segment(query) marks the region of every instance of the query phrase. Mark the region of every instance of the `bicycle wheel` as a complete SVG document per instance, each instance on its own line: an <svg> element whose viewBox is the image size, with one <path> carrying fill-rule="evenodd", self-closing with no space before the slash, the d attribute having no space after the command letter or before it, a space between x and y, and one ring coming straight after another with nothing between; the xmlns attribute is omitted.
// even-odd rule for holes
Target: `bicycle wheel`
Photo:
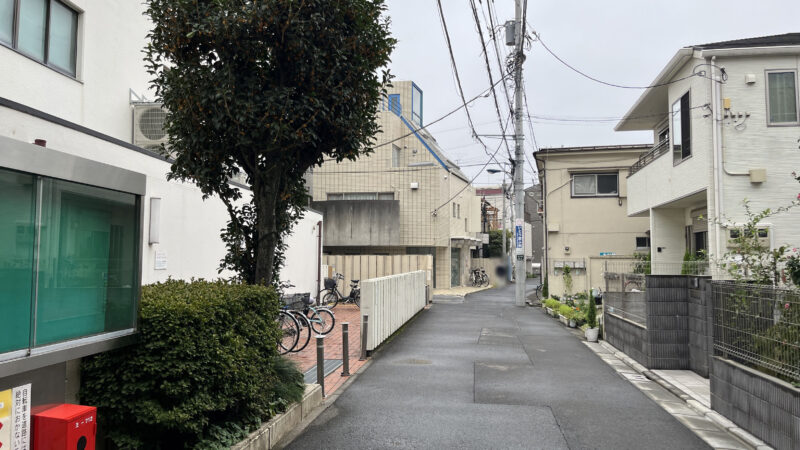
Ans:
<svg viewBox="0 0 800 450"><path fill-rule="evenodd" d="M307 317L301 313L296 311L292 311L291 314L297 321L300 326L300 331L298 335L298 341L294 348L290 351L295 352L299 352L303 350L308 344L310 340L311 334L311 329L310 322Z"/></svg>
<svg viewBox="0 0 800 450"><path fill-rule="evenodd" d="M489 279L488 275L484 273L484 274L481 275L481 284L485 286L489 286Z"/></svg>
<svg viewBox="0 0 800 450"><path fill-rule="evenodd" d="M328 308L334 308L338 303L339 299L338 295L334 292L327 290L329 291L322 291L325 292L321 297L321 306Z"/></svg>
<svg viewBox="0 0 800 450"><path fill-rule="evenodd" d="M354 302L360 309L360 290L355 294L354 298Z"/></svg>
<svg viewBox="0 0 800 450"><path fill-rule="evenodd" d="M278 342L278 346L279 354L284 354L290 352L296 345L298 341L300 330L300 326L295 318L285 311L280 311L277 321L278 321L281 332L281 338Z"/></svg>
<svg viewBox="0 0 800 450"><path fill-rule="evenodd" d="M316 332L323 335L327 334L332 331L335 323L335 317L332 311L326 308L319 308L312 311L309 320L310 320L312 329Z"/></svg>
<svg viewBox="0 0 800 450"><path fill-rule="evenodd" d="M542 299L542 284L540 284L536 287L535 291L535 295L537 300L541 301Z"/></svg>

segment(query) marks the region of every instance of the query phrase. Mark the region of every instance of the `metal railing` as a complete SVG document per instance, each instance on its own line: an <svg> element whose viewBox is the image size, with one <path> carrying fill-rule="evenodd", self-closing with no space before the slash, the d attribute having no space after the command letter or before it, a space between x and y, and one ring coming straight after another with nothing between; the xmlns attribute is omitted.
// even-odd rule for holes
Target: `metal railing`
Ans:
<svg viewBox="0 0 800 450"><path fill-rule="evenodd" d="M761 370L794 383L800 382L800 291L732 282L714 282L712 286L713 304L713 338L715 354Z"/></svg>
<svg viewBox="0 0 800 450"><path fill-rule="evenodd" d="M605 312L632 321L646 328L646 276L649 269L649 261L607 261L604 266L603 276L605 283L605 290L603 297Z"/></svg>
<svg viewBox="0 0 800 450"><path fill-rule="evenodd" d="M639 157L638 161L631 166L629 170L630 175L635 173L656 159L663 154L669 152L669 141L667 140L656 144L651 150L644 154Z"/></svg>

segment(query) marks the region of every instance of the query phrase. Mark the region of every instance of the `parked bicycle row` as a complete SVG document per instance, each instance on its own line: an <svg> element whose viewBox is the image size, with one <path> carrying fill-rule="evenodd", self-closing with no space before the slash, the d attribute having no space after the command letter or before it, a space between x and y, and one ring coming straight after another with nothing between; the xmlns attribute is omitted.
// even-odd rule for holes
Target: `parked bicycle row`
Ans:
<svg viewBox="0 0 800 450"><path fill-rule="evenodd" d="M470 284L475 287L482 286L489 286L489 278L484 268L477 268L471 270L469 280Z"/></svg>
<svg viewBox="0 0 800 450"><path fill-rule="evenodd" d="M279 353L299 352L306 348L310 341L312 329L315 333L324 335L333 330L335 323L335 315L332 309L339 304L351 304L360 305L360 295L359 280L352 280L350 284L350 292L346 297L338 290L338 281L344 279L343 274L335 273L333 278L325 278L324 290L320 291L318 298L322 300L317 304L316 299L308 293L293 294L282 296L283 305L277 319L279 323L282 334L279 344ZM295 286L289 284L282 284L280 289L288 289Z"/></svg>

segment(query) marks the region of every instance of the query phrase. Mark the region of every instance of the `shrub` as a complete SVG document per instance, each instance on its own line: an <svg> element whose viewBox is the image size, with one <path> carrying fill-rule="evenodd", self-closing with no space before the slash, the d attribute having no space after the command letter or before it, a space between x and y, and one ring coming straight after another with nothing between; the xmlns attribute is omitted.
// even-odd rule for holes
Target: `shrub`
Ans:
<svg viewBox="0 0 800 450"><path fill-rule="evenodd" d="M586 321L589 328L597 328L596 309L596 305L594 297L590 295L588 309L586 312Z"/></svg>
<svg viewBox="0 0 800 450"><path fill-rule="evenodd" d="M283 409L288 403L300 400L304 391L303 377L293 364L277 355L276 345L280 331L274 319L279 307L278 296L272 288L223 282L167 280L167 282L143 287L139 327L140 339L135 345L83 359L80 396L82 402L97 406L100 423L119 448L177 449L184 448L224 448L246 436L247 432Z"/></svg>
<svg viewBox="0 0 800 450"><path fill-rule="evenodd" d="M550 298L552 299L546 299L544 303L546 307L559 311L562 304L559 300L554 299Z"/></svg>
<svg viewBox="0 0 800 450"><path fill-rule="evenodd" d="M574 313L573 307L570 306L565 304L562 304L559 309L559 313L563 316L568 319L572 318Z"/></svg>
<svg viewBox="0 0 800 450"><path fill-rule="evenodd" d="M542 288L542 294L545 298L549 297L548 277L549 276L545 275Z"/></svg>

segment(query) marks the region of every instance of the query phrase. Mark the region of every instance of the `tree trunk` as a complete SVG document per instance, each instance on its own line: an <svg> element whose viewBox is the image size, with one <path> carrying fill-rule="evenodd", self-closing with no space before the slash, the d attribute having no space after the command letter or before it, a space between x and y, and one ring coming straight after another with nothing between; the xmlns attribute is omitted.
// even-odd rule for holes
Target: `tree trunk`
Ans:
<svg viewBox="0 0 800 450"><path fill-rule="evenodd" d="M256 234L255 253L255 275L254 279L256 284L269 285L272 281L274 260L280 234L277 228L277 213L279 189L281 177L277 176L264 177L253 185L254 204L256 211L256 225L255 230Z"/></svg>

